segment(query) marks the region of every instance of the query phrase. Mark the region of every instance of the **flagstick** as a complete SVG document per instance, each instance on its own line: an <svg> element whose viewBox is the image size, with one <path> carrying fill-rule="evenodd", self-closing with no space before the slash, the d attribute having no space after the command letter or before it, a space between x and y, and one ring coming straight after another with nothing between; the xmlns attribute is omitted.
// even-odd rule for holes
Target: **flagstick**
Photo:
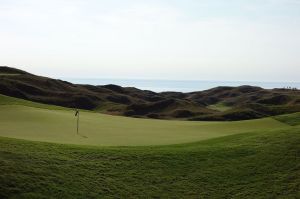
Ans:
<svg viewBox="0 0 300 199"><path fill-rule="evenodd" d="M79 112L78 110L77 119L77 136L79 133Z"/></svg>

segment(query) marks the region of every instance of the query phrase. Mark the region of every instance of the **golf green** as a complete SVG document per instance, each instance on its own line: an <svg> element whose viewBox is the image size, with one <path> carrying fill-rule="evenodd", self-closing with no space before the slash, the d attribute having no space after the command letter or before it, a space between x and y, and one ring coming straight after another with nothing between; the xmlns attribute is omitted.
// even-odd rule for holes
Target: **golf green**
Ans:
<svg viewBox="0 0 300 199"><path fill-rule="evenodd" d="M171 121L165 120L143 119L106 115L98 113L85 111L80 111L79 134L76 133L76 118L73 111L68 109L59 110L19 105L0 105L0 136L14 138L37 141L70 144L106 146L132 146L155 145L164 145L194 142L218 137L255 131L257 130L262 131L278 129L286 127L287 125L271 118L242 121L230 122Z"/></svg>

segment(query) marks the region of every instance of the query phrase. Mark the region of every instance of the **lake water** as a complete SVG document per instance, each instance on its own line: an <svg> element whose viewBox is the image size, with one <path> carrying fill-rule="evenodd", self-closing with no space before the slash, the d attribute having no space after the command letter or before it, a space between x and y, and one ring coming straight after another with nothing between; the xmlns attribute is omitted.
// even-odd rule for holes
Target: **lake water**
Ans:
<svg viewBox="0 0 300 199"><path fill-rule="evenodd" d="M79 78L61 78L64 80L77 84L84 84L99 85L114 84L119 85L125 87L134 87L145 90L149 90L157 92L168 91L176 91L185 92L200 91L205 90L219 86L237 86L246 85L257 86L268 89L276 88L291 87L300 89L300 82L258 82L252 81L254 82L246 81L213 81L177 80L153 80L131 79L95 79L91 78L87 79Z"/></svg>

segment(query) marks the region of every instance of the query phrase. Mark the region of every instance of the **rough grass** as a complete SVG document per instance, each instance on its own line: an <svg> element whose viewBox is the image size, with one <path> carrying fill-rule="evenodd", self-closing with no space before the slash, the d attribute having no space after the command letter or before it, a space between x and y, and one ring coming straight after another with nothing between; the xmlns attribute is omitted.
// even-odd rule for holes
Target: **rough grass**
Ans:
<svg viewBox="0 0 300 199"><path fill-rule="evenodd" d="M16 74L4 73L0 73L0 76L16 76L21 74Z"/></svg>
<svg viewBox="0 0 300 199"><path fill-rule="evenodd" d="M282 115L273 117L275 118L275 119L284 123L291 125L291 126L300 125L300 112L297 112L297 113Z"/></svg>
<svg viewBox="0 0 300 199"><path fill-rule="evenodd" d="M76 118L73 110L65 110L45 109L20 105L0 105L0 136L24 139L28 140L41 141L71 144L113 146L129 146L152 145L161 145L192 142L234 134L251 132L249 131L283 128L287 125L271 118L266 118L257 120L253 120L232 122L207 122L173 121L146 119L141 119L107 115L90 112L80 112L80 118L79 135L76 134Z"/></svg>
<svg viewBox="0 0 300 199"><path fill-rule="evenodd" d="M234 135L190 144L154 147L117 147L101 148L41 143L4 138L0 138L0 198L128 198L250 198L300 198L300 130L298 126L275 131L259 131L251 133Z"/></svg>
<svg viewBox="0 0 300 199"><path fill-rule="evenodd" d="M71 109L67 108L59 106L44 104L30 101L17 98L7 96L3 95L0 94L0 105L20 105L30 107L40 108L54 110L69 110Z"/></svg>
<svg viewBox="0 0 300 199"><path fill-rule="evenodd" d="M81 112L81 137L75 134L75 119L73 110L24 101L13 100L0 95L0 135L9 137L75 144L91 145L84 146L27 141L16 139L0 137L0 198L100 198L246 198L300 198L300 126L291 127L287 124L296 125L299 118L297 114L279 117L275 119L269 118L237 122L192 122L168 121L137 119L104 115L90 112ZM186 142L203 139L196 143L159 146L121 147L101 147L92 145L149 145Z"/></svg>
<svg viewBox="0 0 300 199"><path fill-rule="evenodd" d="M300 112L300 91L287 89L264 89L247 85L236 87L218 87L202 91L186 93L176 92L163 92L159 93L130 87L123 87L116 85L92 86L94 85L80 85L56 79L49 78L31 74L14 68L4 67L0 67L0 73L11 74L20 74L18 75L0 75L0 93L6 95L43 103L67 107L98 111L115 115L120 115L134 117L163 119L174 120L191 120L214 121L235 121L251 119L256 119L268 116ZM230 110L225 105L231 106ZM214 105L209 108L206 105Z"/></svg>
<svg viewBox="0 0 300 199"><path fill-rule="evenodd" d="M232 109L232 107L230 106L228 106L223 103L219 103L215 104L207 106L207 108L214 110L216 110L222 112Z"/></svg>

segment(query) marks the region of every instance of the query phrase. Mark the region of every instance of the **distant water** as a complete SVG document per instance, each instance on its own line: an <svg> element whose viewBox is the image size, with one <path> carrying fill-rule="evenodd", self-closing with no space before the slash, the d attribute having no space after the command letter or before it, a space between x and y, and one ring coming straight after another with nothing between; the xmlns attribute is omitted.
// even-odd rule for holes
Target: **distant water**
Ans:
<svg viewBox="0 0 300 199"><path fill-rule="evenodd" d="M144 90L149 90L157 92L168 91L176 91L185 92L200 91L205 90L219 86L237 86L246 85L257 86L268 89L277 88L291 87L300 89L300 82L259 82L237 81L209 81L179 80L181 81L173 80L153 80L131 79L96 79L90 78L86 79L80 78L61 78L64 80L77 84L84 84L99 85L114 84L119 85L125 87L135 87Z"/></svg>

